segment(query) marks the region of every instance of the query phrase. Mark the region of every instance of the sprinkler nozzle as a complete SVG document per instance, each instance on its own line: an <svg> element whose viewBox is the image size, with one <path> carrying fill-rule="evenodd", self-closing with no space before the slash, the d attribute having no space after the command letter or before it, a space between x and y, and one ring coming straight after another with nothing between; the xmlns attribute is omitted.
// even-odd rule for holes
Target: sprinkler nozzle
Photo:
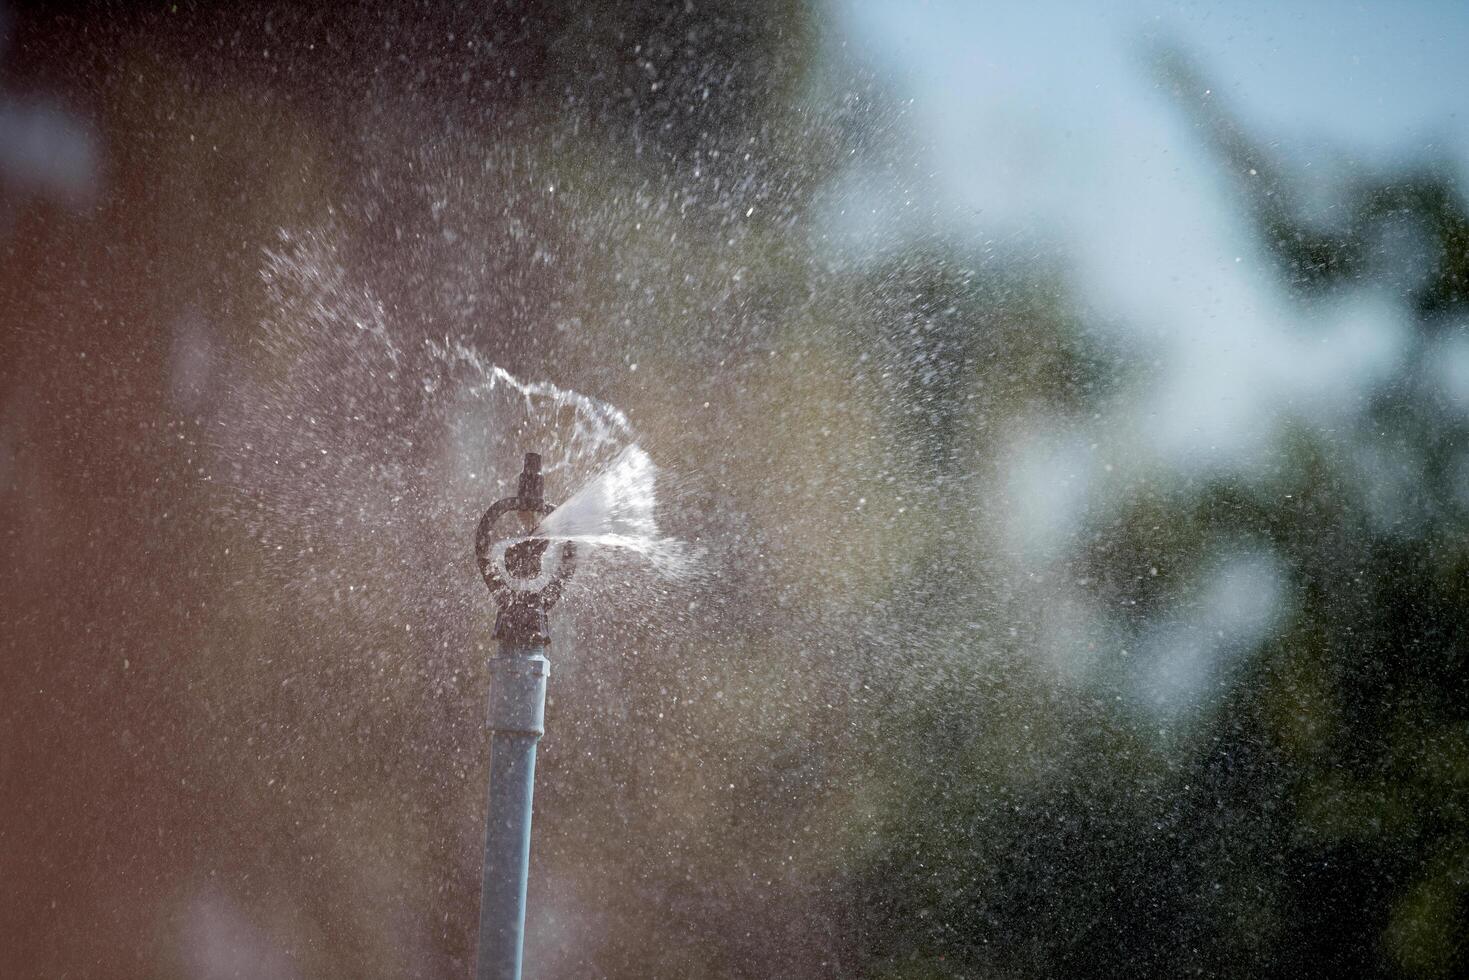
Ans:
<svg viewBox="0 0 1469 980"><path fill-rule="evenodd" d="M523 469L519 477L517 495L523 502L530 501L539 504L543 503L544 491L544 478L541 473L541 457L539 453L529 452L525 454ZM522 508L528 510L533 508Z"/></svg>

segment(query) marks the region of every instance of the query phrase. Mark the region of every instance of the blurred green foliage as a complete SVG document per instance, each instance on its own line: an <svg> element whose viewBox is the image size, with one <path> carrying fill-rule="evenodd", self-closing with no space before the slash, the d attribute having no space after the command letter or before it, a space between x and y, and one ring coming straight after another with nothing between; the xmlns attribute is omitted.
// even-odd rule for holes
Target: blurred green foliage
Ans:
<svg viewBox="0 0 1469 980"><path fill-rule="evenodd" d="M1443 330L1463 331L1466 205L1451 171L1417 167L1359 178L1344 189L1329 233L1313 225L1290 190L1296 176L1230 117L1179 55L1161 58L1163 77L1213 142L1286 286L1300 288L1303 303L1357 288L1381 288L1419 325L1409 358L1372 396L1372 409L1358 426L1298 427L1264 476L1144 489L1113 504L1118 517L1082 536L1078 565L1100 599L1139 629L1175 600L1193 565L1219 545L1247 540L1266 545L1287 567L1292 611L1178 753L1152 744L1141 720L1085 697L1035 698L1029 717L1065 718L1050 759L1037 758L1036 738L986 715L1006 695L933 705L895 740L912 753L891 776L903 798L856 902L856 933L883 975L1366 975L1453 976L1465 968L1469 913L1463 739L1469 730L1463 472L1464 423L1422 379ZM1385 518L1372 501L1382 475L1363 464L1364 451L1393 454L1406 497ZM1426 237L1426 249L1403 254L1381 244L1376 233L1388 222L1401 222ZM996 765L991 741L1027 755L1023 772L1046 771L1034 785ZM1024 339L1003 350L997 362L1023 364L1035 351ZM913 306L947 309L953 292L934 290ZM1076 344L1085 337L1068 325L1056 332Z"/></svg>

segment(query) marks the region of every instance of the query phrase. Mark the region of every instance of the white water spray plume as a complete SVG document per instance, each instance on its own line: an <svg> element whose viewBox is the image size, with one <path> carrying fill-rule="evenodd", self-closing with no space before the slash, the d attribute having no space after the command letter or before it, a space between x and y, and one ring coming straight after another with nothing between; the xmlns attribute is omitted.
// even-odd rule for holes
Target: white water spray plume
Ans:
<svg viewBox="0 0 1469 980"><path fill-rule="evenodd" d="M238 524L267 546L274 582L237 582L244 598L278 609L283 592L309 614L347 606L361 623L406 629L459 630L481 627L491 605L472 563L472 529L489 504L511 494L523 452L538 451L556 492L579 487L536 533L579 544L578 563L601 573L612 570L624 597L646 595L655 601L663 589L638 587L685 578L698 562L695 550L658 529L659 470L638 440L626 415L608 403L548 382L524 382L458 338L400 343L385 308L368 285L352 282L330 235L287 236L269 256L265 274L275 304L260 337L276 369L264 378L242 366L228 380L213 421L217 453L215 478L239 491L229 506ZM596 590L592 575L582 575L574 594ZM494 549L498 561L511 540Z"/></svg>
<svg viewBox="0 0 1469 980"><path fill-rule="evenodd" d="M657 468L646 451L636 445L629 445L622 450L607 469L585 484L541 522L532 534L537 537L588 545L626 549L642 557L663 577L674 579L685 577L693 568L699 553L683 541L660 533L655 517Z"/></svg>

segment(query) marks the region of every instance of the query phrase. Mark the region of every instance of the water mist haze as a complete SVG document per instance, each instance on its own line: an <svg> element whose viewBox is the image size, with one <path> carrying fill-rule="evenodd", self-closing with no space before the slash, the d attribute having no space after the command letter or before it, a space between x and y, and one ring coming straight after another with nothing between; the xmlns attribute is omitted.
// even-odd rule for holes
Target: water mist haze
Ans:
<svg viewBox="0 0 1469 980"><path fill-rule="evenodd" d="M0 11L0 861L0 976L383 977L471 975L485 811L487 670L495 610L474 562L474 528L538 452L553 512L521 535L575 544L577 568L552 616L551 671L535 803L526 963L528 977L1458 976L1466 960L1466 801L1469 227L1452 94L1465 18L1449 10L1132 4L1109 12L765 2L728 7L674 2L507 6L209 4Z"/></svg>

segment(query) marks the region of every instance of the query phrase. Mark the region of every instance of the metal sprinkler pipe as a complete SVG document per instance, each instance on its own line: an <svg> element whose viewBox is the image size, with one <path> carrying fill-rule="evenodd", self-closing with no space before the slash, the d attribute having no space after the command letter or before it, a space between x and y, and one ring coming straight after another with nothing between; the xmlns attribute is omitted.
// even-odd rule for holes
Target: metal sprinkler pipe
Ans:
<svg viewBox="0 0 1469 980"><path fill-rule="evenodd" d="M563 584L574 570L574 546L565 541L558 563L544 585L537 590L521 587L541 577L541 563L550 541L532 536L505 548L503 576L494 555L496 523L510 512L518 513L531 531L536 520L555 509L545 501L540 455L527 452L516 496L497 501L484 515L476 531L475 549L480 571L498 608L494 634L499 649L490 661L490 772L476 972L476 980L521 980L535 762L538 741L544 733L544 711L549 663L545 654L550 641L547 612L559 600Z"/></svg>

